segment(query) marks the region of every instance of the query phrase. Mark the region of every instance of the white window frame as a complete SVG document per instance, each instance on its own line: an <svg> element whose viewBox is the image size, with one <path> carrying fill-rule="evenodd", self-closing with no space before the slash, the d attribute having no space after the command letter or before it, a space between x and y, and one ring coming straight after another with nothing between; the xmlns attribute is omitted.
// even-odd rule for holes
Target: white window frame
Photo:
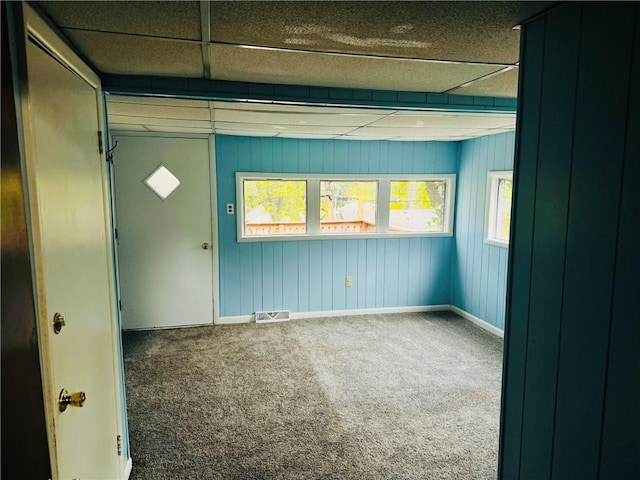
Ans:
<svg viewBox="0 0 640 480"><path fill-rule="evenodd" d="M485 235L484 241L488 244L504 248L509 248L509 241L504 241L497 238L495 233L498 204L499 184L501 180L509 180L513 182L513 171L488 171L487 192L485 214Z"/></svg>
<svg viewBox="0 0 640 480"><path fill-rule="evenodd" d="M313 174L299 173L293 174L279 173L236 172L237 242L251 242L307 240L357 239L422 237L453 237L454 210L456 181L456 174L380 174ZM243 180L299 180L307 182L307 206L306 219L307 225L305 234L278 235L254 235L248 236L244 234L244 205ZM358 233L320 233L320 181L361 181L365 182L378 181L378 186L376 212L376 232ZM443 180L447 183L445 197L445 216L442 232L389 232L390 185L392 181L432 181Z"/></svg>

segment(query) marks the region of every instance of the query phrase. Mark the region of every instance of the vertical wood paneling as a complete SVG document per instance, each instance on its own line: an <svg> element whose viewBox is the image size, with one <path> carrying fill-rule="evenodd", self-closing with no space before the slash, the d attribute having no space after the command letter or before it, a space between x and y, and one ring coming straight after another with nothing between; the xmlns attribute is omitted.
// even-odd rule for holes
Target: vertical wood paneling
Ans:
<svg viewBox="0 0 640 480"><path fill-rule="evenodd" d="M489 171L511 169L513 164L515 134L505 133L462 142L458 178L458 197L456 217L456 227L455 252L452 256L452 303L462 309L496 326L504 325L504 310L501 306L505 300L505 290L507 269L506 260L507 249L490 245L484 243L484 230L487 176Z"/></svg>
<svg viewBox="0 0 640 480"><path fill-rule="evenodd" d="M243 315L262 310L287 309L294 311L307 311L423 305L451 303L451 238L382 239L362 240L333 240L240 244L236 242L236 217L227 215L224 209L227 203L235 202L235 171L269 172L276 168L283 172L342 173L456 173L458 145L445 142L369 142L216 136L218 174L221 316ZM345 287L346 275L353 276L353 287Z"/></svg>
<svg viewBox="0 0 640 480"><path fill-rule="evenodd" d="M274 295L274 277L273 273L274 267L274 242L270 242L261 244L262 248L262 304L265 311L271 311L275 308Z"/></svg>
<svg viewBox="0 0 640 480"><path fill-rule="evenodd" d="M516 147L516 161L514 165L514 197L512 211L510 258L511 267L508 280L510 287L505 326L505 363L503 378L500 445L499 478L503 480L518 479L520 474L520 459L525 367L531 270L531 257L535 195L543 56L545 41L545 18L524 27L521 54L522 64L519 81L518 135Z"/></svg>
<svg viewBox="0 0 640 480"><path fill-rule="evenodd" d="M640 394L640 361L638 350L640 343L640 323L637 308L638 286L640 282L640 230L638 223L640 216L640 134L640 81L640 9L636 5L634 54L626 129L626 149L623 170L623 181L620 199L620 215L618 225L617 254L613 300L611 314L611 326L608 350L608 365L600 455L600 479L611 480L622 478L632 478L640 472L640 410L637 405Z"/></svg>
<svg viewBox="0 0 640 480"><path fill-rule="evenodd" d="M597 476L602 409L615 256L619 197L611 192L619 192L625 139L631 51L634 25L629 5L611 4L605 9L598 5L586 4L584 8L576 111L575 138L568 218L564 290L558 376L553 475L561 478L572 475L587 479ZM600 96L602 86L606 81L608 93ZM581 434L577 437L572 430L578 426Z"/></svg>
<svg viewBox="0 0 640 480"><path fill-rule="evenodd" d="M357 247L358 257L355 266L349 269L356 271L356 282L355 286L357 290L357 296L356 307L349 307L350 303L348 304L348 308L366 308L367 286L367 240L357 240Z"/></svg>
<svg viewBox="0 0 640 480"><path fill-rule="evenodd" d="M640 215L640 144L637 133L640 129L640 59L638 3L595 3L573 4L569 2L525 26L522 60L515 198L509 287L499 473L502 479L570 478L599 479L637 478L640 467L640 360L639 356L640 332L637 302L640 266L638 219Z"/></svg>
<svg viewBox="0 0 640 480"><path fill-rule="evenodd" d="M299 275L299 265L300 261L299 254L299 244L302 242L282 242L282 257L283 261L282 284L282 307L284 310L299 311L299 288L300 284Z"/></svg>
<svg viewBox="0 0 640 480"><path fill-rule="evenodd" d="M560 332L563 284L565 244L557 240L566 238L567 209L569 194L576 86L575 79L578 63L578 49L580 34L581 5L575 4L546 21L546 46L544 54L537 177L531 274L533 279L546 277L546 281L531 282L525 383L521 469L533 477L548 478L551 474L551 463L558 354L559 342L547 342L546 338L557 338Z"/></svg>
<svg viewBox="0 0 640 480"><path fill-rule="evenodd" d="M251 245L253 262L252 266L253 268L250 274L253 281L253 305L255 309L254 311L263 311L265 310L263 302L263 291L262 287L263 283L262 264L262 251L261 244L256 243ZM221 275L221 284L223 283Z"/></svg>
<svg viewBox="0 0 640 480"><path fill-rule="evenodd" d="M322 268L322 264L323 242L319 241L310 241L309 243L309 284L308 311L319 311L323 310L323 305L324 297L322 293L323 283L322 277L325 273Z"/></svg>
<svg viewBox="0 0 640 480"><path fill-rule="evenodd" d="M347 258L347 240L333 240L333 251L332 255L333 256L322 260L329 262L333 262L333 275L332 279L333 299L332 309L346 309L346 294L345 279L347 272L346 266Z"/></svg>
<svg viewBox="0 0 640 480"><path fill-rule="evenodd" d="M322 299L322 306L321 310L330 310L334 308L333 293L334 276L333 271L333 241L320 241L322 248L322 255L318 258L314 258L314 268L319 268L322 273L321 295Z"/></svg>

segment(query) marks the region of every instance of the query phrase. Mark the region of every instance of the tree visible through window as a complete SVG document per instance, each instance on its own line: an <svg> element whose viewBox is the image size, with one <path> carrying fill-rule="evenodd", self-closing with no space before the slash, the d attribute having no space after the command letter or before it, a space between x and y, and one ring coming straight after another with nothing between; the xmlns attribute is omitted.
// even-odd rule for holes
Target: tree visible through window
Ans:
<svg viewBox="0 0 640 480"><path fill-rule="evenodd" d="M373 181L320 181L320 224L321 232L376 232L377 182Z"/></svg>
<svg viewBox="0 0 640 480"><path fill-rule="evenodd" d="M444 211L446 188L446 183L443 179L434 181L391 181L390 213L389 220L389 230L399 232L403 231L414 232L438 232L443 230Z"/></svg>
<svg viewBox="0 0 640 480"><path fill-rule="evenodd" d="M244 205L245 235L286 234L298 234L306 232L306 181L302 180L244 180L243 184L244 192Z"/></svg>

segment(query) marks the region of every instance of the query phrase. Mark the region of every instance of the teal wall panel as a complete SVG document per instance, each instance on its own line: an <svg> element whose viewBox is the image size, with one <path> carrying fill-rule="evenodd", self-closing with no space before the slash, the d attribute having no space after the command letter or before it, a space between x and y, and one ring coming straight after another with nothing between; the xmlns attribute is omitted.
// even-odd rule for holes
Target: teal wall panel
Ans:
<svg viewBox="0 0 640 480"><path fill-rule="evenodd" d="M248 315L256 311L288 309L296 312L450 304L451 294L451 262L453 238L429 238L326 240L238 243L236 239L236 217L225 213L226 203L235 203L235 172L242 171L298 173L456 173L458 149L457 143L310 140L216 136L220 286L220 316ZM344 287L347 274L353 278L353 287Z"/></svg>
<svg viewBox="0 0 640 480"><path fill-rule="evenodd" d="M512 202L512 212L508 282L511 286L506 302L504 357L503 380L498 478L505 480L519 479L525 369L526 361L529 296L531 277L531 260L537 160L542 69L545 40L545 23L538 22L528 25L523 31L523 42L521 48L521 58L526 58L520 69L519 85L518 128L516 132L516 143L514 165L514 196ZM517 321L509 322L509 316Z"/></svg>
<svg viewBox="0 0 640 480"><path fill-rule="evenodd" d="M640 321L635 300L640 283L639 170L640 92L640 28L638 3L567 3L525 25L521 62L519 119L515 165L516 180L508 294L499 477L503 479L604 479L637 478L640 471L640 349Z"/></svg>
<svg viewBox="0 0 640 480"><path fill-rule="evenodd" d="M487 178L489 171L512 170L513 164L515 133L503 133L460 142L456 221L454 249L452 261L452 304L500 329L504 329L504 304L506 295L507 249L484 243L484 231Z"/></svg>

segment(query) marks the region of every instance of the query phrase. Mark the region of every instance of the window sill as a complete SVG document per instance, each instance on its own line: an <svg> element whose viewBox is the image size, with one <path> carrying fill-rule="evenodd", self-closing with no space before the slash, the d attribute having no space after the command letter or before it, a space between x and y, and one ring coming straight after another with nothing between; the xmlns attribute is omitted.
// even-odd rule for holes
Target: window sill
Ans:
<svg viewBox="0 0 640 480"><path fill-rule="evenodd" d="M242 237L238 239L238 243L253 242L269 242L292 241L323 240L353 240L376 239L400 239L409 238L450 237L454 236L452 232L436 232L432 233L420 232L412 232L410 233L365 233L343 234L320 234L298 235L288 235L276 236L272 235L266 236L252 236Z"/></svg>
<svg viewBox="0 0 640 480"><path fill-rule="evenodd" d="M509 247L509 242L503 242L498 240L492 239L485 239L484 242L490 245L508 249Z"/></svg>

